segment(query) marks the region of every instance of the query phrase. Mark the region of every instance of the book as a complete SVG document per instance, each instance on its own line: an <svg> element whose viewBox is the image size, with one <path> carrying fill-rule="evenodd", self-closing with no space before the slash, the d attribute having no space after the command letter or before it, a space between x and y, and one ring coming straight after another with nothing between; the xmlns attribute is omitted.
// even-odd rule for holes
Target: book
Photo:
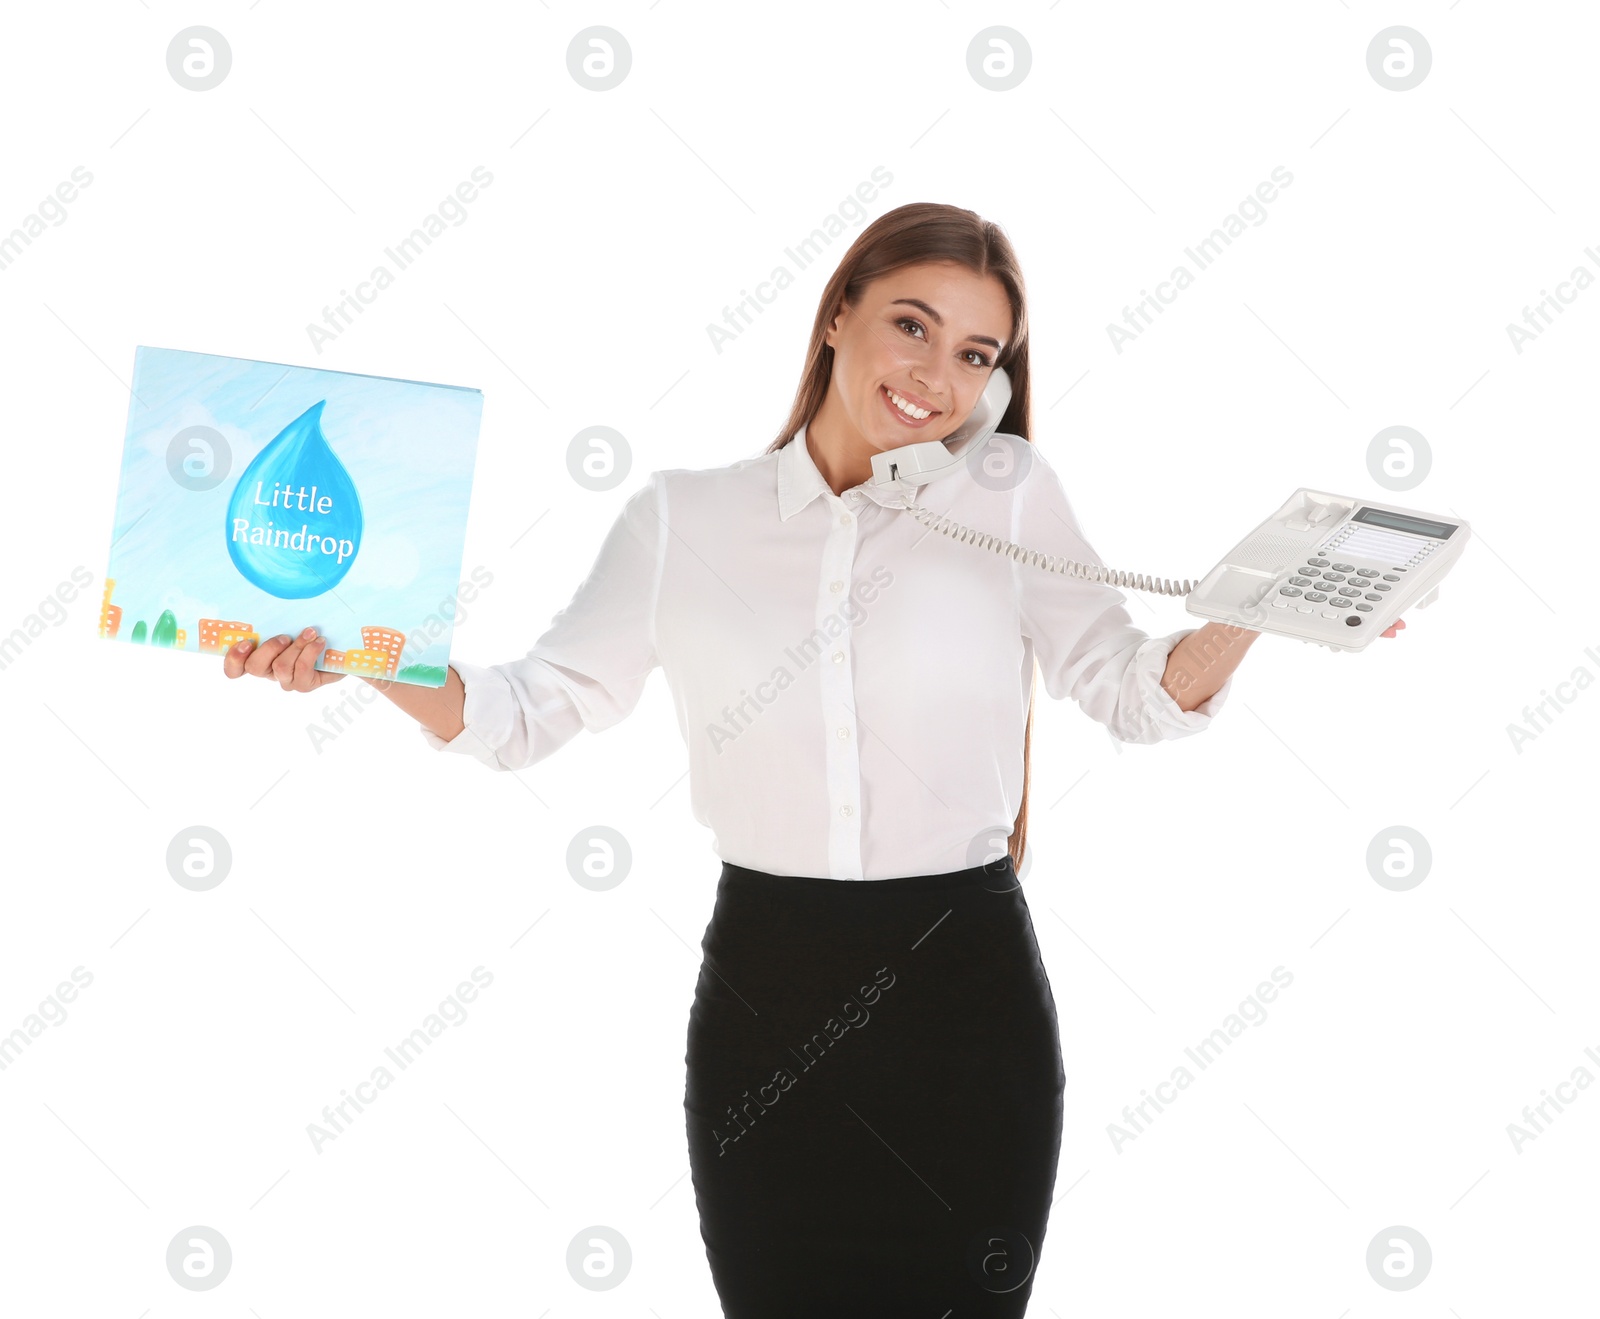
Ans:
<svg viewBox="0 0 1600 1319"><path fill-rule="evenodd" d="M455 617L482 402L478 389L140 345L136 351L111 544L98 627L101 638L219 657L234 644L317 628L326 645L316 668L437 688L444 683Z"/></svg>

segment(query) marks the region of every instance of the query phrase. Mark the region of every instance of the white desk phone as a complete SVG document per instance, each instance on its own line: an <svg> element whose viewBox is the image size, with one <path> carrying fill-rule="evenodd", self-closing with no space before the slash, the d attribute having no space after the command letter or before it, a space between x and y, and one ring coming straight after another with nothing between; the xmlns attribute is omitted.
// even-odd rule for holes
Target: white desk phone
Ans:
<svg viewBox="0 0 1600 1319"><path fill-rule="evenodd" d="M924 524L959 541L1000 553L1048 571L1157 594L1184 596L1188 612L1202 618L1292 637L1339 651L1360 651L1412 607L1426 608L1471 535L1468 524L1385 503L1301 488L1217 563L1197 584L1145 577L1041 553L964 526L909 499L904 507ZM1005 371L995 367L981 399L964 425L945 439L905 445L872 455L872 484L923 484L961 469L997 430L1013 391Z"/></svg>

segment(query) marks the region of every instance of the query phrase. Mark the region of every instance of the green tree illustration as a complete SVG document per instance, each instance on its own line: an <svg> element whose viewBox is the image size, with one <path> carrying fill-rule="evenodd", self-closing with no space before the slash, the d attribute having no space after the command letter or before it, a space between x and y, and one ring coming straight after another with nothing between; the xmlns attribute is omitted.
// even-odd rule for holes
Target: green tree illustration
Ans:
<svg viewBox="0 0 1600 1319"><path fill-rule="evenodd" d="M150 644L159 646L172 647L176 641L177 625L173 612L169 609L162 612L155 625L150 635Z"/></svg>
<svg viewBox="0 0 1600 1319"><path fill-rule="evenodd" d="M135 624L130 637L131 641L137 643L144 643L146 639L147 628L145 621L141 620Z"/></svg>

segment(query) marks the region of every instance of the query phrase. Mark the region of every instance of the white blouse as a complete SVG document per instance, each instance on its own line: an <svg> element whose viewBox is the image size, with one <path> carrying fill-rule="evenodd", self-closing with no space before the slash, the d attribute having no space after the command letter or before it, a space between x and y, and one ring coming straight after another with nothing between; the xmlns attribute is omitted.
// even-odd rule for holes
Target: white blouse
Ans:
<svg viewBox="0 0 1600 1319"><path fill-rule="evenodd" d="M938 534L902 510L907 496L964 524L1047 554L1101 563L1084 540L1057 474L1029 441L999 432L1025 474L1015 483L979 481L967 466L927 483L858 484L836 497L809 454L804 428L783 449L712 469L657 469L617 515L588 576L525 657L487 667L451 661L465 688L464 730L449 742L421 728L430 747L471 755L493 770L516 770L542 761L585 728L599 733L633 711L651 670L663 668L689 754L692 814L713 831L715 853L725 861L774 874L869 880L961 870L1002 854L1022 799L1024 731L1036 660L1043 689L1055 700L1069 696L1121 741L1150 743L1200 732L1224 703L1233 679L1193 711L1184 712L1160 685L1169 652L1193 627L1154 639L1133 626L1120 590L1048 571Z"/></svg>

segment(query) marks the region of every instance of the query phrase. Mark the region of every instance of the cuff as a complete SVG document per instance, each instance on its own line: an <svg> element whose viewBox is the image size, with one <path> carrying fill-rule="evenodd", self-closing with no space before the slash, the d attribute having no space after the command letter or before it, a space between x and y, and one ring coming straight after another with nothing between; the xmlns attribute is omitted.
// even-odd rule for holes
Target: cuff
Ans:
<svg viewBox="0 0 1600 1319"><path fill-rule="evenodd" d="M487 667L452 661L448 665L455 670L464 687L463 730L449 741L420 725L419 730L426 743L434 750L468 755L494 770L506 769L496 754L509 734L515 703L509 687L503 677Z"/></svg>
<svg viewBox="0 0 1600 1319"><path fill-rule="evenodd" d="M1154 741L1172 739L1203 731L1225 704L1233 683L1234 674L1229 675L1217 692L1190 711L1184 711L1160 683L1171 652L1182 639L1199 629L1187 628L1166 636L1150 638L1137 649L1130 667L1141 702L1143 730L1144 735L1124 738L1133 741Z"/></svg>

